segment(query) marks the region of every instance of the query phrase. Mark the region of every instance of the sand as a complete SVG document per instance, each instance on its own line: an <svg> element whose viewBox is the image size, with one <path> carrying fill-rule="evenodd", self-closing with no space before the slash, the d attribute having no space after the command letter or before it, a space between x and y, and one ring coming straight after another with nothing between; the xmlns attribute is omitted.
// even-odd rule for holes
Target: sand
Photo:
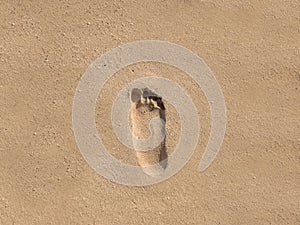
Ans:
<svg viewBox="0 0 300 225"><path fill-rule="evenodd" d="M210 0L206 1L186 0L162 1L131 0L109 1L6 1L0 2L0 207L0 224L79 224L242 224L300 224L300 72L300 6L297 0ZM210 112L205 96L193 81L182 72L164 65L150 64L136 65L118 72L106 85L98 99L101 104L97 104L97 126L105 144L117 158L135 164L134 159L127 156L131 153L120 145L111 133L110 110L113 98L121 87L133 79L145 75L158 74L173 79L188 90L199 112L201 127L201 139L192 158L180 172L162 183L144 187L128 187L114 183L97 174L85 161L76 144L72 128L72 106L75 90L80 78L90 64L99 56L117 46L133 41L154 39L172 42L187 47L205 60L214 73L223 91L227 108L227 128L225 138L218 157L205 172L200 173L197 168L208 140L210 128ZM171 110L169 116L173 133L168 146L174 146L178 137L178 115Z"/></svg>

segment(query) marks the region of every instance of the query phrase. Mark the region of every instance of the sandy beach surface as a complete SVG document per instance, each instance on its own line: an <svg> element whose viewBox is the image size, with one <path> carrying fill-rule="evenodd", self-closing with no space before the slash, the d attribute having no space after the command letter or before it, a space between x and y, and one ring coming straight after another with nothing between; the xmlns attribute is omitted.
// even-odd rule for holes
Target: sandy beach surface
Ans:
<svg viewBox="0 0 300 225"><path fill-rule="evenodd" d="M298 0L159 0L80 1L0 0L0 221L0 225L85 224L109 225L116 224L217 224L232 225L248 224L269 225L300 224L300 14L300 5ZM227 110L227 126L225 138L217 158L207 170L201 174L197 169L210 135L210 109L204 94L190 77L176 68L157 63L142 63L125 68L116 73L105 85L99 96L96 108L97 128L103 139L103 143L116 158L130 164L136 164L133 152L120 144L112 130L110 118L112 104L117 94L126 84L139 77L156 75L172 79L186 89L198 110L201 127L201 138L191 159L178 174L161 183L143 187L133 187L117 184L99 175L86 163L77 146L72 128L72 104L78 82L90 64L101 55L115 47L133 41L150 39L167 41L186 47L201 57L213 71L224 94ZM169 136L167 140L168 152L172 151L180 136L179 117L174 108L166 102Z"/></svg>

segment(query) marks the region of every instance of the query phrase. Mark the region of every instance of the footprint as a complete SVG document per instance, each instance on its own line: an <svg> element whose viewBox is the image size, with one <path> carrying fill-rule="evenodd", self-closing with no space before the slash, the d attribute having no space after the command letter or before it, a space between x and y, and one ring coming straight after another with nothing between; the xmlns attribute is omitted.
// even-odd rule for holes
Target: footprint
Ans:
<svg viewBox="0 0 300 225"><path fill-rule="evenodd" d="M133 145L136 152L137 161L140 166L145 173L153 177L156 177L162 174L167 166L167 154L165 144L166 135L165 126L166 121L165 114L165 109L164 104L161 97L160 97L153 92L147 88L141 89L134 88L131 93L131 97L132 105L130 116L131 123L133 136ZM149 143L153 145L153 140L157 143L154 148L148 149L147 145L144 144L146 140L150 140ZM139 150L149 150L147 151L137 151Z"/></svg>

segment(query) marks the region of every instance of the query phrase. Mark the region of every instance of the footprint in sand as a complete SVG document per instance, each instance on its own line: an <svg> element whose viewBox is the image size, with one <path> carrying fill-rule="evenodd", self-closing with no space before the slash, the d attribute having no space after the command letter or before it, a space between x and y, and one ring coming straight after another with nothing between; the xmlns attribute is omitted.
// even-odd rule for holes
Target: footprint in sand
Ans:
<svg viewBox="0 0 300 225"><path fill-rule="evenodd" d="M137 161L140 166L145 173L150 176L154 177L158 176L162 174L167 165L167 154L165 144L166 135L165 126L166 119L165 116L165 107L161 97L160 97L153 92L147 88L141 89L134 88L131 93L131 98L132 104L130 116L133 138L133 145L136 152ZM151 144L156 147L150 147L151 151L145 143L146 139Z"/></svg>

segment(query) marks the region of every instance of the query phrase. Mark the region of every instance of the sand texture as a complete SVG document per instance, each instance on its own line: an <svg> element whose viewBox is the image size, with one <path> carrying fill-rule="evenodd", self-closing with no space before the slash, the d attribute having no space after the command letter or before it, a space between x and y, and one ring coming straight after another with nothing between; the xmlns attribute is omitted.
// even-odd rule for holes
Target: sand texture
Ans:
<svg viewBox="0 0 300 225"><path fill-rule="evenodd" d="M300 5L298 0L160 0L82 1L0 0L0 225L19 225L68 224L72 225L95 224L99 225L126 224L178 224L237 225L244 224L271 225L300 224L300 32ZM168 41L184 46L200 56L214 72L224 94L227 110L227 130L221 149L215 161L204 173L200 173L197 169L210 134L210 109L204 94L193 80L177 68L157 63L143 63L132 65L117 72L104 86L97 100L96 111L97 129L110 153L118 159L129 164L137 165L135 152L121 145L112 130L111 117L111 107L118 92L134 79L146 76L160 76L173 80L183 87L191 97L198 111L201 127L200 140L191 159L178 174L161 183L144 187L130 187L116 184L97 174L86 162L78 149L72 129L72 105L76 88L81 77L91 63L101 55L119 45L134 41L147 39ZM166 126L167 132L166 147L169 155L178 142L180 134L179 116L171 105L166 101Z"/></svg>

